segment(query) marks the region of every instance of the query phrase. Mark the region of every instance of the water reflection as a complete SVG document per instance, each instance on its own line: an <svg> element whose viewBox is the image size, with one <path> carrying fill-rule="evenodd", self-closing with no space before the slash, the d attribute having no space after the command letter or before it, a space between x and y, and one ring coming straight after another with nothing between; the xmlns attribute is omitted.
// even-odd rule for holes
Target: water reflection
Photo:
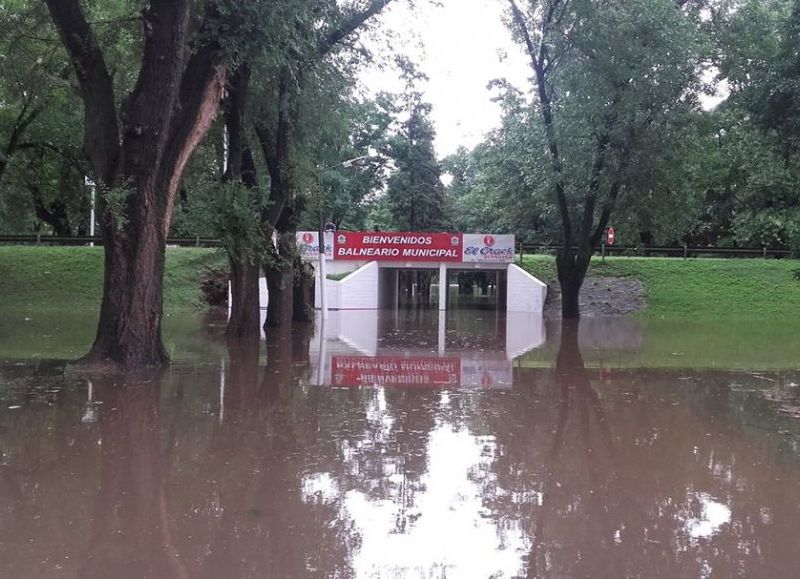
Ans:
<svg viewBox="0 0 800 579"><path fill-rule="evenodd" d="M571 326L547 328L548 341L523 360L509 358L509 325L488 313L469 313L482 319L448 319L442 341L439 314L430 317L374 319L375 337L356 340L367 317L332 321L333 329L309 326L267 336L267 341L223 342L225 361L175 366L165 373L120 381L64 377L62 364L0 365L0 562L0 575L12 577L573 577L794 576L800 559L796 546L800 457L795 424L774 414L761 391L800 382L795 373L745 372L607 368L595 361L607 333ZM378 360L458 360L457 382L330 388L334 356ZM504 388L464 387L463 368L470 361L509 364ZM613 347L641 348L642 339L620 339Z"/></svg>

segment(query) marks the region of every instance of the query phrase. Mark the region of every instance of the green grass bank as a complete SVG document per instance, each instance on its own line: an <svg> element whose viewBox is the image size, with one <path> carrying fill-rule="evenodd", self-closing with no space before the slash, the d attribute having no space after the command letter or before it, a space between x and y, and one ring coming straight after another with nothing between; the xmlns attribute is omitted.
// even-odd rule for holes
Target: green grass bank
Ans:
<svg viewBox="0 0 800 579"><path fill-rule="evenodd" d="M62 310L97 312L102 295L103 269L103 249L98 247L56 247L0 246L0 311L10 313L38 312ZM201 288L201 279L210 268L225 265L225 259L220 251L211 249L180 248L167 250L164 300L166 312L194 310L205 306Z"/></svg>
<svg viewBox="0 0 800 579"><path fill-rule="evenodd" d="M735 259L690 259L613 257L602 263L600 258L593 259L588 275L592 277L631 277L641 280L646 291L647 307L639 316L647 318L689 318L771 317L796 316L800 308L800 282L795 275L800 269L800 261L793 260ZM548 283L558 285L554 258L549 256L525 256L523 266L533 275Z"/></svg>

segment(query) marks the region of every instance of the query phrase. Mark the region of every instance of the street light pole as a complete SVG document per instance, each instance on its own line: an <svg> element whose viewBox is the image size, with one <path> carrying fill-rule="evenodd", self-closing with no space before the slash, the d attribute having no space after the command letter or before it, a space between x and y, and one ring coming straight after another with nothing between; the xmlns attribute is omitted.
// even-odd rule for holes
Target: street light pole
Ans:
<svg viewBox="0 0 800 579"><path fill-rule="evenodd" d="M322 314L322 319L327 320L329 316L327 294L327 258L326 251L324 203L320 198L320 223L318 233L319 268L320 280L320 303ZM319 168L320 172L340 167L349 168L355 163L362 160L370 158L370 155L363 155L331 166Z"/></svg>
<svg viewBox="0 0 800 579"><path fill-rule="evenodd" d="M325 243L325 233L324 220L321 218L318 235L319 247L318 249L319 253L320 290L320 302L322 313L322 319L327 321L328 317L327 290L327 259Z"/></svg>

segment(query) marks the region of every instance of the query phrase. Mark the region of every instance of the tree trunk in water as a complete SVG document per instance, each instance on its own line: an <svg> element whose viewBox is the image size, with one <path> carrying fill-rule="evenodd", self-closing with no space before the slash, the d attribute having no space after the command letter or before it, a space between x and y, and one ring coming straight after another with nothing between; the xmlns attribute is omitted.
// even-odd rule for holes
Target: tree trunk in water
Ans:
<svg viewBox="0 0 800 579"><path fill-rule="evenodd" d="M294 258L296 251L296 234L292 232L278 233L278 240L277 255L273 256L272 263L266 266L266 276L269 293L269 301L265 328L287 327L291 326L294 310L293 304L294 294L294 279L295 275Z"/></svg>
<svg viewBox="0 0 800 579"><path fill-rule="evenodd" d="M295 294L293 300L293 321L303 323L313 322L315 309L315 275L313 266L307 263L303 263L298 255L295 262L295 273L294 288Z"/></svg>
<svg viewBox="0 0 800 579"><path fill-rule="evenodd" d="M126 371L163 365L169 360L161 339L162 297L166 238L170 225L176 192L188 160L212 124L223 88L225 69L221 63L222 45L209 33L217 12L212 6L203 12L190 0L151 1L141 11L143 29L139 75L131 91L122 100L121 107L101 46L79 0L46 0L47 7L75 71L84 107L84 146L99 193L105 257L104 288L96 340L84 361L105 369Z"/></svg>
<svg viewBox="0 0 800 579"><path fill-rule="evenodd" d="M125 369L155 367L165 364L169 359L161 338L163 281L165 257L165 244L162 224L153 215L143 230L150 233L135 237L133 227L120 231L113 225L104 227L105 255L104 288L97 334L91 351L80 361L91 364L117 366Z"/></svg>
<svg viewBox="0 0 800 579"><path fill-rule="evenodd" d="M559 250L557 257L557 268L562 300L562 319L580 319L580 307L579 302L580 292L591 258L591 249L580 248L576 251L568 248Z"/></svg>
<svg viewBox="0 0 800 579"><path fill-rule="evenodd" d="M228 86L228 94L225 100L224 116L228 137L227 173L223 177L223 181L239 181L251 193L254 210L260 205L260 196L258 186L257 171L251 151L247 142L244 120L249 90L250 71L248 65L240 65L231 76ZM227 248L231 273L231 292L230 315L227 328L227 335L231 337L257 335L260 333L260 298L259 285L260 267L259 250L255 247L243 247L243 240L239 240L235 248Z"/></svg>
<svg viewBox="0 0 800 579"><path fill-rule="evenodd" d="M227 336L234 337L256 335L260 334L260 299L259 280L261 267L257 262L252 264L248 257L229 259L231 274L231 291L232 299L229 305L230 311L227 329Z"/></svg>

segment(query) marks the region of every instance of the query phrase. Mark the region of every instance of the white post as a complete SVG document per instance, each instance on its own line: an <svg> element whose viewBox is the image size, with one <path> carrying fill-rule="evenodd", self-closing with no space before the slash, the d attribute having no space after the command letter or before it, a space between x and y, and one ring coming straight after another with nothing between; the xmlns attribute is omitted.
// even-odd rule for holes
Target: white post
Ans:
<svg viewBox="0 0 800 579"><path fill-rule="evenodd" d="M439 311L438 328L438 352L439 356L444 356L446 348L446 317L447 315L445 311Z"/></svg>
<svg viewBox="0 0 800 579"><path fill-rule="evenodd" d="M321 236L319 243L319 264L320 286L320 301L322 313L322 319L327 321L328 317L327 290L327 258L325 248L326 250L326 234L323 230L317 234Z"/></svg>
<svg viewBox="0 0 800 579"><path fill-rule="evenodd" d="M320 337L318 358L317 377L317 386L324 386L325 382L327 357L327 352L326 329L325 319L323 318L319 326Z"/></svg>
<svg viewBox="0 0 800 579"><path fill-rule="evenodd" d="M92 239L95 235L96 207L96 186L92 179L85 177L85 185L89 187L91 192L90 213L89 233ZM94 247L94 241L90 241L90 247Z"/></svg>
<svg viewBox="0 0 800 579"><path fill-rule="evenodd" d="M221 360L219 383L219 412L218 419L221 425L224 421L225 403L225 391L226 387L225 382L225 360L224 356Z"/></svg>
<svg viewBox="0 0 800 579"><path fill-rule="evenodd" d="M448 283L448 277L447 266L445 263L441 263L439 269L439 311L446 311L447 307L447 295L449 290Z"/></svg>

